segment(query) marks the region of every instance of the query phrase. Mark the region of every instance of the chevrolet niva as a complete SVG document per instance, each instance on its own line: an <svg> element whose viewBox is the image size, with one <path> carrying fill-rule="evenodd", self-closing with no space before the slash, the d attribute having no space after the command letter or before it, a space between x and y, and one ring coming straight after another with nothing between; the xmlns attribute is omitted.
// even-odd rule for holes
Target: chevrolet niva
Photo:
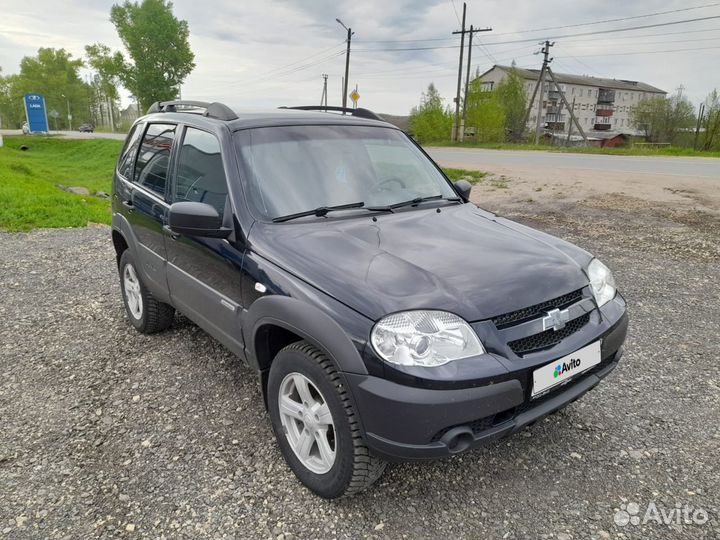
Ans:
<svg viewBox="0 0 720 540"><path fill-rule="evenodd" d="M322 497L335 498L368 488L382 473L387 462L444 458L513 434L579 398L615 368L622 355L628 324L625 303L607 266L587 252L567 242L488 212L469 202L471 186L465 181L452 182L410 137L369 110L326 107L283 108L266 112L236 113L221 103L181 102L156 103L131 129L114 172L112 230L123 298L129 321L139 332L154 333L169 327L177 309L214 337L257 373L264 401L283 457L302 483Z"/></svg>

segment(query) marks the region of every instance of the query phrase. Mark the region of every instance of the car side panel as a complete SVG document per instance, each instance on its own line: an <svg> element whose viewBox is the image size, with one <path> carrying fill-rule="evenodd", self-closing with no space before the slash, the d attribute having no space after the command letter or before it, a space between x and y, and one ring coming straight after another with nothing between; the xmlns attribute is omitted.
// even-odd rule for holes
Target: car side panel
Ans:
<svg viewBox="0 0 720 540"><path fill-rule="evenodd" d="M280 269L256 254L248 251L245 257L243 268L244 300L247 307L242 322L248 361L256 369L264 369L258 364L255 346L255 338L258 331L264 324L273 324L294 332L323 350L333 358L341 371L353 373L367 374L368 370L362 359L362 352L369 337L372 321ZM265 288L265 292L259 292L254 285L258 284Z"/></svg>

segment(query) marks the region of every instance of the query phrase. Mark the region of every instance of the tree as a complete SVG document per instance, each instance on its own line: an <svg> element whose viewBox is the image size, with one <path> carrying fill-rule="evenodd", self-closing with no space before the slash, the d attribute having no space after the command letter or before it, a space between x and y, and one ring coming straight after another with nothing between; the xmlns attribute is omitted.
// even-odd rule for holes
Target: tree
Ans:
<svg viewBox="0 0 720 540"><path fill-rule="evenodd" d="M654 97L642 101L631 111L631 120L634 126L644 132L647 139L652 142L667 142L672 143L676 141L680 132L685 128L693 127L695 116L693 107L689 100L683 96L681 88L676 94L668 97Z"/></svg>
<svg viewBox="0 0 720 540"><path fill-rule="evenodd" d="M104 118L106 114L110 125L114 131L114 112L116 103L119 98L118 88L124 63L122 54L118 52L112 53L109 47L100 43L92 45L85 46L88 65L97 72L91 84L93 88L93 111L95 116L100 118L100 123L104 123Z"/></svg>
<svg viewBox="0 0 720 540"><path fill-rule="evenodd" d="M48 112L55 110L59 112L62 120L60 125L67 128L71 122L67 119L68 109L81 122L86 119L89 113L88 103L89 93L89 86L82 81L78 71L84 64L81 59L74 59L71 54L63 49L39 48L37 57L24 57L21 61L19 74L11 78L12 107L20 110L24 118L22 96L27 93L38 93L44 95Z"/></svg>
<svg viewBox="0 0 720 540"><path fill-rule="evenodd" d="M127 0L122 5L114 4L111 10L111 19L130 59L126 59L120 54L109 55L109 49L105 48L101 51L103 59L110 55L112 68L117 68L117 75L128 90L137 97L142 107L146 108L156 101L171 100L176 98L181 84L194 68L194 55L189 44L189 30L187 22L176 18L172 10L173 4L165 0L143 0L139 3Z"/></svg>
<svg viewBox="0 0 720 540"><path fill-rule="evenodd" d="M701 125L703 129L702 138L702 149L707 151L720 148L720 95L715 88L707 97L705 101L705 106L704 113Z"/></svg>
<svg viewBox="0 0 720 540"><path fill-rule="evenodd" d="M477 142L501 142L505 140L506 115L505 109L501 101L499 92L484 90L480 79L474 79L470 85L466 99L466 130L472 127L475 131L475 138Z"/></svg>
<svg viewBox="0 0 720 540"><path fill-rule="evenodd" d="M0 123L3 128L20 128L24 119L24 113L22 105L22 95L17 92L16 84L17 75L13 75L3 76L0 68Z"/></svg>
<svg viewBox="0 0 720 540"><path fill-rule="evenodd" d="M499 102L504 109L505 117L505 127L508 140L516 142L522 139L526 127L524 119L527 105L527 98L524 85L523 80L515 66L515 62L513 61L512 67L505 78L501 81L496 90Z"/></svg>
<svg viewBox="0 0 720 540"><path fill-rule="evenodd" d="M411 112L410 117L410 133L421 143L444 141L449 139L451 133L453 121L451 113L443 105L443 99L440 95L434 84L430 83L426 92L422 94L419 107L414 107Z"/></svg>

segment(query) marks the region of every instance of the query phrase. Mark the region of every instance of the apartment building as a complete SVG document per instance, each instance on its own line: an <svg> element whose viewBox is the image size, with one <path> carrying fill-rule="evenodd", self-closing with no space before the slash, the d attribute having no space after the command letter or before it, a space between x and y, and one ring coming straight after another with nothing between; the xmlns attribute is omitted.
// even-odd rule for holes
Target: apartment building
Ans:
<svg viewBox="0 0 720 540"><path fill-rule="evenodd" d="M657 96L666 96L666 92L648 84L636 81L622 80L558 73L553 70L557 82L568 103L574 107L574 113L582 128L588 135L601 134L607 136L608 132L635 135L642 134L631 122L631 109L642 100ZM528 128L533 129L536 125L539 101L542 105L541 123L547 130L555 132L567 132L571 119L558 91L546 74L543 91L538 91L528 122ZM512 67L497 65L479 76L483 90L492 90L505 78ZM527 98L530 99L540 74L540 69L515 68L524 81Z"/></svg>

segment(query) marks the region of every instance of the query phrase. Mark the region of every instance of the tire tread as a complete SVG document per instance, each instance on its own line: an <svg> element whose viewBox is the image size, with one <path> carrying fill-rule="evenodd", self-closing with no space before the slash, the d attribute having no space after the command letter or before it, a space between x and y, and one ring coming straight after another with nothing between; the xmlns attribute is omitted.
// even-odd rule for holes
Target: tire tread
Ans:
<svg viewBox="0 0 720 540"><path fill-rule="evenodd" d="M352 404L347 390L333 362L321 351L306 341L298 341L287 346L282 350L300 352L315 361L325 373L337 392L343 407L350 427L353 449L352 475L347 487L340 497L349 497L365 490L381 477L387 466L387 462L380 458L372 455L363 440L357 415Z"/></svg>

